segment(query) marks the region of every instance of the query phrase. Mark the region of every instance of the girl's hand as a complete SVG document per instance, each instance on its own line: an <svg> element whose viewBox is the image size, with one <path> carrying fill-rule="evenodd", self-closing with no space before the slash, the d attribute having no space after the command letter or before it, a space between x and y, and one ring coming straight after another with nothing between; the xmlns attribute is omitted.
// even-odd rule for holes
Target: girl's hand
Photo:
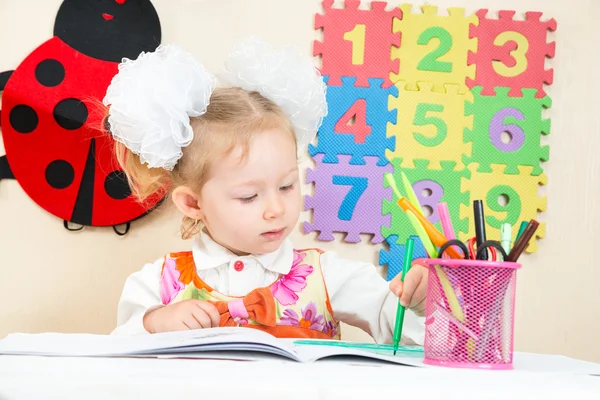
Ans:
<svg viewBox="0 0 600 400"><path fill-rule="evenodd" d="M428 269L420 264L415 259L403 282L401 280L401 273L391 280L389 286L391 291L400 298L400 302L404 307L408 308L414 312L419 316L424 316L425 314L428 279Z"/></svg>
<svg viewBox="0 0 600 400"><path fill-rule="evenodd" d="M143 319L144 328L151 333L155 333L218 327L220 320L220 315L215 306L211 303L194 299L189 299L153 310L147 313Z"/></svg>

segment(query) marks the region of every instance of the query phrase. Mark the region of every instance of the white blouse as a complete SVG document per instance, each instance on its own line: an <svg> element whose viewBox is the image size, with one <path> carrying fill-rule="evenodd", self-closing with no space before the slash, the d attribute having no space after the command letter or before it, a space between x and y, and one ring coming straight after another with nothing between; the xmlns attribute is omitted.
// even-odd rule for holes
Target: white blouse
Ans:
<svg viewBox="0 0 600 400"><path fill-rule="evenodd" d="M398 299L389 289L388 283L377 272L373 264L341 258L335 251L328 251L321 254L321 266L335 319L360 328L372 336L377 343L392 343ZM199 277L212 288L226 295L235 296L243 296L255 288L267 286L290 271L293 260L293 246L288 238L276 252L260 255L238 256L214 242L207 234L201 233L193 243L192 252ZM143 316L150 309L162 305L159 286L162 267L165 258L161 257L154 263L145 265L141 270L133 274L126 280L118 307L117 326L113 334L135 335L148 333L143 326ZM424 317L419 317L412 312L406 312L403 328L402 344L424 344Z"/></svg>

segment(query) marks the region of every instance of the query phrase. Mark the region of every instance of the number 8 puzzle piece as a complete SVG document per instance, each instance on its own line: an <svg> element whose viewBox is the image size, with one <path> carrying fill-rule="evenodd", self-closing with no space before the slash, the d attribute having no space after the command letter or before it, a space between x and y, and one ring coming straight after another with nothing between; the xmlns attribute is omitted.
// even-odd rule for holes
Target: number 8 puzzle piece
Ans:
<svg viewBox="0 0 600 400"><path fill-rule="evenodd" d="M381 243L384 239L380 232L382 226L390 227L390 216L381 214L383 200L392 201L392 189L384 187L384 174L394 171L392 165L378 166L376 157L365 157L365 165L350 165L350 155L340 155L338 164L322 162L324 155L320 154L313 157L317 167L313 170L307 168L306 175L306 183L314 183L314 196L305 196L304 210L313 209L313 223L303 222L304 234L319 230L318 240L329 241L334 240L333 232L347 233L344 241L356 243L361 241L360 234L373 234L372 243Z"/></svg>

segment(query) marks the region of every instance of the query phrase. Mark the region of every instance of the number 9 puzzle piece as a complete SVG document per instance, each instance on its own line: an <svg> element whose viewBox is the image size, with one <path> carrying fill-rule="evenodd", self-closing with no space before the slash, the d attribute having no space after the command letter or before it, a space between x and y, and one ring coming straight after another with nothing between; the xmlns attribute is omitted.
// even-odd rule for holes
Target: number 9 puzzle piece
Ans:
<svg viewBox="0 0 600 400"><path fill-rule="evenodd" d="M537 212L546 211L546 196L538 197L539 186L547 184L547 176L543 173L536 176L532 174L533 167L523 166L518 167L520 174L505 174L505 165L491 165L492 173L486 173L478 172L477 164L473 163L467 167L471 172L470 179L463 179L461 185L462 190L470 195L470 205L473 200L482 199L484 206L484 213L486 222L487 238L491 240L500 240L500 228L503 223L509 223L512 228L512 237L516 238L521 221L538 220ZM532 253L538 250L536 239L545 237L546 224L542 221L525 252ZM462 204L460 208L460 217L469 218L472 214L472 206ZM462 241L475 236L474 225L469 223L469 232L465 235L458 236Z"/></svg>
<svg viewBox="0 0 600 400"><path fill-rule="evenodd" d="M365 157L366 165L350 165L350 155L339 155L339 164L323 163L323 155L319 154L314 157L316 169L306 169L306 183L314 183L314 196L305 196L304 210L313 210L313 223L304 222L303 227L304 233L319 231L318 239L324 241L334 241L333 232L347 233L344 241L356 243L361 241L360 234L373 234L372 243L381 243L384 239L381 233L381 226L390 226L390 216L381 214L383 200L392 200L392 189L384 187L384 175L393 170L391 163L384 166L377 166L377 157Z"/></svg>

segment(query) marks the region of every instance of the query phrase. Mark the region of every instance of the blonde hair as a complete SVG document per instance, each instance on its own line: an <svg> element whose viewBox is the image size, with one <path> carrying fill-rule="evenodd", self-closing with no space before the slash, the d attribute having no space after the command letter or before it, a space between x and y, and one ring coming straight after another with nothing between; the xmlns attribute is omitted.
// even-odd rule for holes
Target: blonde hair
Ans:
<svg viewBox="0 0 600 400"><path fill-rule="evenodd" d="M142 205L158 193L167 196L174 187L184 185L189 187L197 194L209 178L211 171L211 165L214 160L225 156L238 147L242 146L242 158L246 157L250 141L254 134L269 129L282 129L287 132L296 140L292 125L280 107L259 93L235 87L230 88L218 88L213 91L205 114L191 119L190 124L194 132L194 139L190 145L182 149L182 156L173 170L169 171L161 168L150 168L140 162L140 158L120 142L115 141L116 157L127 178L133 194ZM198 233L203 227L198 221L184 216L181 228L182 239L187 239Z"/></svg>

